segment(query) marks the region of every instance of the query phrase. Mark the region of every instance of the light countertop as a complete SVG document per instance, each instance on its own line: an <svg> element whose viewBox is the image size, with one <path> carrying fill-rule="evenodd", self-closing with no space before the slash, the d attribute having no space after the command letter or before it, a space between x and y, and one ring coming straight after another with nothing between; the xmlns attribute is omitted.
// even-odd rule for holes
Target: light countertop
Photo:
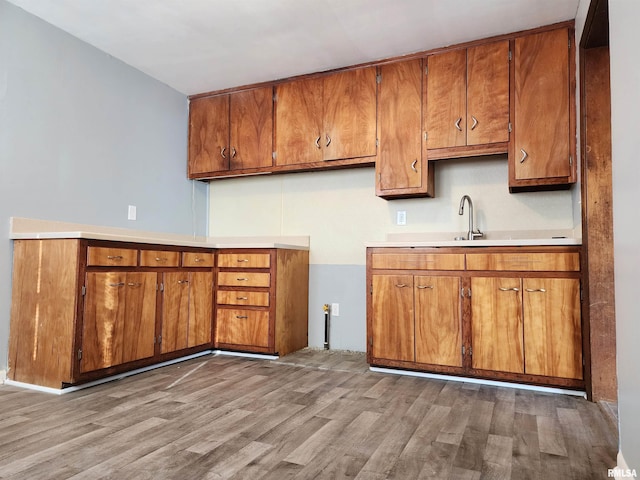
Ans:
<svg viewBox="0 0 640 480"><path fill-rule="evenodd" d="M366 247L450 247L478 247L501 246L569 246L581 245L582 239L575 236L573 230L540 230L538 231L499 231L487 233L481 238L474 240L455 240L455 238L467 234L459 232L425 232L403 233L389 233L384 241L373 241L364 243Z"/></svg>
<svg viewBox="0 0 640 480"><path fill-rule="evenodd" d="M310 242L309 236L197 236L142 231L130 229L31 219L16 217L11 217L9 239L61 239L65 238L99 240L167 245L198 247L222 249L223 248L264 248L297 249L308 250Z"/></svg>

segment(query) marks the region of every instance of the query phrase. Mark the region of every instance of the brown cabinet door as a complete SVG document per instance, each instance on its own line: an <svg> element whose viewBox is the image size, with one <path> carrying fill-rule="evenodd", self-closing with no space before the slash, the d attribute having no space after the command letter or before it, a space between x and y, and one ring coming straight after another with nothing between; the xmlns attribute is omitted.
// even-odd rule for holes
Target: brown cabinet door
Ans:
<svg viewBox="0 0 640 480"><path fill-rule="evenodd" d="M472 277L471 281L472 347L472 368L478 369L519 373L524 373L523 325L522 320L522 283L520 278L498 278Z"/></svg>
<svg viewBox="0 0 640 480"><path fill-rule="evenodd" d="M164 286L162 310L162 326L161 353L167 353L186 348L188 347L189 318L189 284L190 280L188 272L169 272L164 274L163 279Z"/></svg>
<svg viewBox="0 0 640 480"><path fill-rule="evenodd" d="M323 81L321 78L284 82L276 87L275 124L276 131L275 138L276 165L286 165L317 162L323 161L322 142Z"/></svg>
<svg viewBox="0 0 640 480"><path fill-rule="evenodd" d="M273 90L271 86L230 94L230 150L228 154L230 158L230 169L232 170L268 167L272 165L273 104Z"/></svg>
<svg viewBox="0 0 640 480"><path fill-rule="evenodd" d="M323 137L320 142L323 148L323 161L372 156L376 156L376 67L369 67L342 72L324 77L323 90L324 109L323 114Z"/></svg>
<svg viewBox="0 0 640 480"><path fill-rule="evenodd" d="M188 347L191 347L211 343L212 339L213 305L213 272L191 272L189 275L190 282L189 305L188 336Z"/></svg>
<svg viewBox="0 0 640 480"><path fill-rule="evenodd" d="M467 53L466 48L433 55L427 56L427 80L425 114L425 129L428 135L427 140L427 148L432 149L466 145L466 67Z"/></svg>
<svg viewBox="0 0 640 480"><path fill-rule="evenodd" d="M422 363L462 367L462 343L460 289L460 279L456 277L414 276L416 355L416 361Z"/></svg>
<svg viewBox="0 0 640 480"><path fill-rule="evenodd" d="M224 171L229 169L229 95L219 95L221 96L205 97L191 100L189 110L189 147L188 170L189 175L194 175L211 172Z"/></svg>
<svg viewBox="0 0 640 480"><path fill-rule="evenodd" d="M515 70L514 136L510 159L515 181L570 176L572 168L570 164L569 67L569 37L567 28L515 38L514 56Z"/></svg>
<svg viewBox="0 0 640 480"><path fill-rule="evenodd" d="M579 379L583 379L580 304L580 283L578 279L541 278L527 278L523 280L524 318L525 373L539 375Z"/></svg>
<svg viewBox="0 0 640 480"><path fill-rule="evenodd" d="M153 356L154 352L155 324L156 274L151 273L89 272L86 279L86 290L83 326L81 372L87 372Z"/></svg>
<svg viewBox="0 0 640 480"><path fill-rule="evenodd" d="M269 312L264 310L218 309L217 314L216 343L262 347L269 347Z"/></svg>
<svg viewBox="0 0 640 480"><path fill-rule="evenodd" d="M373 291L371 321L371 348L372 358L407 361L415 361L414 343L415 339L414 326L413 275L373 275Z"/></svg>
<svg viewBox="0 0 640 480"><path fill-rule="evenodd" d="M425 187L427 162L422 160L422 132L421 128L422 116L422 61L418 59L384 65L380 67L381 81L379 88L379 135L380 139L379 154L376 165L378 195L386 191L400 189L420 189Z"/></svg>
<svg viewBox="0 0 640 480"><path fill-rule="evenodd" d="M498 42L472 47L467 50L467 145L476 145L503 142L509 141L509 41Z"/></svg>

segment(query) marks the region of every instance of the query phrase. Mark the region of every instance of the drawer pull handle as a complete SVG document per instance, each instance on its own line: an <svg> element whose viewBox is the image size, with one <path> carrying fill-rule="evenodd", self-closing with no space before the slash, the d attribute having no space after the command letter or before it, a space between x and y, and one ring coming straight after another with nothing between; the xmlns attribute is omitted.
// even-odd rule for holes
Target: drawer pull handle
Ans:
<svg viewBox="0 0 640 480"><path fill-rule="evenodd" d="M241 319L246 319L249 317L245 315L236 315L236 318Z"/></svg>
<svg viewBox="0 0 640 480"><path fill-rule="evenodd" d="M237 262L247 262L250 260L246 259L238 259Z"/></svg>
<svg viewBox="0 0 640 480"><path fill-rule="evenodd" d="M237 297L237 300L248 300L248 297L244 296L246 297Z"/></svg>
<svg viewBox="0 0 640 480"><path fill-rule="evenodd" d="M406 284L396 284L395 286L399 288L403 288L407 286Z"/></svg>
<svg viewBox="0 0 640 480"><path fill-rule="evenodd" d="M519 288L515 287L509 288L499 287L499 290L502 291L512 291L519 292L520 290Z"/></svg>
<svg viewBox="0 0 640 480"><path fill-rule="evenodd" d="M112 260L119 260L123 259L123 256L121 255L109 255L108 254L107 259Z"/></svg>
<svg viewBox="0 0 640 480"><path fill-rule="evenodd" d="M247 278L238 278L235 280L240 281L246 281L249 279Z"/></svg>
<svg viewBox="0 0 640 480"><path fill-rule="evenodd" d="M133 287L138 287L142 285L142 283L140 282L131 282L127 283L128 286Z"/></svg>
<svg viewBox="0 0 640 480"><path fill-rule="evenodd" d="M418 285L417 288L420 289L434 289L434 286L432 285Z"/></svg>
<svg viewBox="0 0 640 480"><path fill-rule="evenodd" d="M196 262L200 262L204 261L204 259L197 257L193 260Z"/></svg>
<svg viewBox="0 0 640 480"><path fill-rule="evenodd" d="M161 257L155 257L155 260L159 262L166 262L167 260L167 258Z"/></svg>
<svg viewBox="0 0 640 480"><path fill-rule="evenodd" d="M178 280L178 282L176 283L181 284L188 284L189 282L189 280Z"/></svg>
<svg viewBox="0 0 640 480"><path fill-rule="evenodd" d="M526 288L528 289L524 289L528 292L540 292L545 293L546 291L547 290L543 288L537 289L532 289Z"/></svg>
<svg viewBox="0 0 640 480"><path fill-rule="evenodd" d="M124 286L125 284L124 282L120 282L118 283L114 283L108 284L112 287L117 287Z"/></svg>

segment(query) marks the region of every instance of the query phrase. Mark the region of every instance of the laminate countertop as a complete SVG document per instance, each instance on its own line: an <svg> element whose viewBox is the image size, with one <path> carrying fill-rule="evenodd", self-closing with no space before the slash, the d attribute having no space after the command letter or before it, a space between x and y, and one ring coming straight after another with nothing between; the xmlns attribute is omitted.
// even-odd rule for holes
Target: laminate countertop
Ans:
<svg viewBox="0 0 640 480"><path fill-rule="evenodd" d="M202 236L142 231L130 229L80 224L15 217L10 217L9 239L83 239L166 245L197 247L220 249L227 248L268 248L309 250L310 241L309 236Z"/></svg>

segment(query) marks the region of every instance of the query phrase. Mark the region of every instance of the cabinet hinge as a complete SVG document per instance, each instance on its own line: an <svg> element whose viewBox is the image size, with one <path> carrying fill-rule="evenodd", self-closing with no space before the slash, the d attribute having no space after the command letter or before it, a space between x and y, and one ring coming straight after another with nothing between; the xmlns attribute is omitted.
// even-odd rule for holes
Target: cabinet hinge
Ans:
<svg viewBox="0 0 640 480"><path fill-rule="evenodd" d="M573 159L571 155L569 157L569 165L572 166L573 164Z"/></svg>
<svg viewBox="0 0 640 480"><path fill-rule="evenodd" d="M513 51L509 50L508 55L508 60L511 61L512 61L512 52Z"/></svg>
<svg viewBox="0 0 640 480"><path fill-rule="evenodd" d="M510 121L508 124L508 132L511 133L512 131L512 124Z"/></svg>
<svg viewBox="0 0 640 480"><path fill-rule="evenodd" d="M273 151L272 154L272 159L275 160L276 160L277 156L277 155L276 151Z"/></svg>
<svg viewBox="0 0 640 480"><path fill-rule="evenodd" d="M376 147L379 147L379 140L380 139L376 138Z"/></svg>
<svg viewBox="0 0 640 480"><path fill-rule="evenodd" d="M470 345L469 350L469 356L472 356L472 348Z"/></svg>
<svg viewBox="0 0 640 480"><path fill-rule="evenodd" d="M464 288L461 288L460 290L460 294L463 299L464 297Z"/></svg>
<svg viewBox="0 0 640 480"><path fill-rule="evenodd" d="M381 74L377 74L376 77L376 83L379 84L380 84L382 80L382 76Z"/></svg>
<svg viewBox="0 0 640 480"><path fill-rule="evenodd" d="M78 350L77 359L80 360L82 359L82 349L80 349Z"/></svg>
<svg viewBox="0 0 640 480"><path fill-rule="evenodd" d="M162 337L160 334L157 338L157 343L160 344L162 343Z"/></svg>
<svg viewBox="0 0 640 480"><path fill-rule="evenodd" d="M466 355L465 354L465 347L463 344L462 349L462 356Z"/></svg>
<svg viewBox="0 0 640 480"><path fill-rule="evenodd" d="M273 96L273 102L277 102L278 99L277 94L278 93L274 93Z"/></svg>
<svg viewBox="0 0 640 480"><path fill-rule="evenodd" d="M472 294L471 292L471 288L468 288L468 298L471 298Z"/></svg>
<svg viewBox="0 0 640 480"><path fill-rule="evenodd" d="M165 284L161 283L159 285L159 291L162 292L164 291L164 285Z"/></svg>
<svg viewBox="0 0 640 480"><path fill-rule="evenodd" d="M373 287L371 284L370 289L370 294L373 295Z"/></svg>
<svg viewBox="0 0 640 480"><path fill-rule="evenodd" d="M425 66L425 73L424 71L425 75L428 75L428 66Z"/></svg>
<svg viewBox="0 0 640 480"><path fill-rule="evenodd" d="M428 134L426 130L424 133L424 141L426 142L428 139Z"/></svg>
<svg viewBox="0 0 640 480"><path fill-rule="evenodd" d="M568 40L568 48L571 49L572 44L571 39L570 37Z"/></svg>
<svg viewBox="0 0 640 480"><path fill-rule="evenodd" d="M369 344L372 348L373 344L373 339L371 336L369 339Z"/></svg>
<svg viewBox="0 0 640 480"><path fill-rule="evenodd" d="M81 289L81 295L84 296L86 295L86 286L83 285Z"/></svg>

